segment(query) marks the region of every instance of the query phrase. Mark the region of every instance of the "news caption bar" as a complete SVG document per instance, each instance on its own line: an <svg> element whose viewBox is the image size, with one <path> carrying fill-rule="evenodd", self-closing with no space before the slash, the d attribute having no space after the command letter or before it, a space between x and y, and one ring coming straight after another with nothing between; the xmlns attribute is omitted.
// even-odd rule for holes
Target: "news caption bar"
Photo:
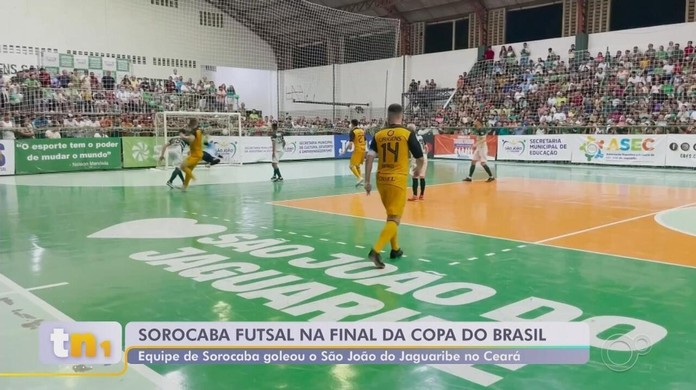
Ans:
<svg viewBox="0 0 696 390"><path fill-rule="evenodd" d="M137 322L128 324L124 330L128 364L398 364L402 365L433 364L584 364L589 361L590 343L589 326L584 323L486 323L482 322L464 323L450 322L422 323L294 323L265 322L253 323L164 322L160 323Z"/></svg>

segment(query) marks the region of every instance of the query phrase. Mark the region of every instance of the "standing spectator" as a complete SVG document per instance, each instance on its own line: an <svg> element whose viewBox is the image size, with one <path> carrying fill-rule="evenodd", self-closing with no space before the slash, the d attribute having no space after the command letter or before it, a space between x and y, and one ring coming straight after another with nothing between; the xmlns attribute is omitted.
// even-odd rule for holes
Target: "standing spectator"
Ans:
<svg viewBox="0 0 696 390"><path fill-rule="evenodd" d="M0 126L3 130L2 135L2 139L7 140L15 140L15 131L13 130L14 126L13 122L10 117L10 113L4 113L2 121L0 122Z"/></svg>
<svg viewBox="0 0 696 390"><path fill-rule="evenodd" d="M494 59L495 55L495 54L491 46L488 46L485 51L484 54L484 60L487 61L491 61Z"/></svg>
<svg viewBox="0 0 696 390"><path fill-rule="evenodd" d="M42 86L42 87L49 88L51 85L51 75L42 67L41 69L40 67L38 79Z"/></svg>
<svg viewBox="0 0 696 390"><path fill-rule="evenodd" d="M165 81L164 85L164 89L166 93L174 93L176 90L176 85L172 76L170 76L168 80Z"/></svg>
<svg viewBox="0 0 696 390"><path fill-rule="evenodd" d="M58 80L61 88L68 88L69 85L71 81L71 78L67 70L63 70L59 76L58 75Z"/></svg>
<svg viewBox="0 0 696 390"><path fill-rule="evenodd" d="M687 45L684 49L684 57L688 59L689 58L694 54L694 48L693 43L692 41L688 41Z"/></svg>
<svg viewBox="0 0 696 390"><path fill-rule="evenodd" d="M170 74L170 78L174 80L177 80L180 76L179 77L177 69L173 69L173 72L171 76Z"/></svg>
<svg viewBox="0 0 696 390"><path fill-rule="evenodd" d="M520 65L525 66L528 64L530 55L531 55L531 52L528 47L528 43L527 45L526 41L523 45L523 47L520 52Z"/></svg>
<svg viewBox="0 0 696 390"><path fill-rule="evenodd" d="M111 76L111 72L110 71L106 71L101 81L103 89L109 91L113 91L115 86L115 79Z"/></svg>

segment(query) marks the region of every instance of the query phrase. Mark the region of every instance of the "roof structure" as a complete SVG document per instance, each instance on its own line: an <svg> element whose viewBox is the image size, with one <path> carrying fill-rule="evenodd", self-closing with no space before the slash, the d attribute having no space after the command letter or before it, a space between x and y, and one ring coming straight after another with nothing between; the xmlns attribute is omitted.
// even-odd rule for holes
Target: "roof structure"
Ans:
<svg viewBox="0 0 696 390"><path fill-rule="evenodd" d="M308 0L312 2L341 10L372 16L397 18L407 23L426 22L450 20L466 16L472 13L478 12L482 9L513 8L554 3L554 0Z"/></svg>

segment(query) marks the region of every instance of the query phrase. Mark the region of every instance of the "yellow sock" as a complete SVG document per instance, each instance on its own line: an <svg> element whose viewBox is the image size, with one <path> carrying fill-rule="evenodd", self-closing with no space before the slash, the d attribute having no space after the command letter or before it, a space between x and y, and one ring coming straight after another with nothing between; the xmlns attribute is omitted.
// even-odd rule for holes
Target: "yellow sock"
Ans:
<svg viewBox="0 0 696 390"><path fill-rule="evenodd" d="M184 167L182 170L184 171L185 175L183 186L185 188L187 188L189 185L191 180L195 178L192 172L193 171L192 168L188 167Z"/></svg>
<svg viewBox="0 0 696 390"><path fill-rule="evenodd" d="M398 230L394 232L394 234L390 241L391 246L392 250L397 251L400 249L398 242ZM398 225L397 224L397 229L398 229Z"/></svg>
<svg viewBox="0 0 696 390"><path fill-rule="evenodd" d="M362 176L358 167L356 166L350 166L350 168L351 172L355 175L357 179L362 179Z"/></svg>
<svg viewBox="0 0 696 390"><path fill-rule="evenodd" d="M373 250L378 253L381 251L387 242L392 240L392 239L396 234L398 229L398 225L392 221L387 221L377 241L373 247Z"/></svg>

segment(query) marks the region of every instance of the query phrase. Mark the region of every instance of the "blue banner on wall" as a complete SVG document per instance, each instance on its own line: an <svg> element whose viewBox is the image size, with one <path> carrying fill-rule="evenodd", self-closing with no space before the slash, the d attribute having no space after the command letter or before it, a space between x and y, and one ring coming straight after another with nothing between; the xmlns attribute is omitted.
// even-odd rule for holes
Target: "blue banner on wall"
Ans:
<svg viewBox="0 0 696 390"><path fill-rule="evenodd" d="M352 155L353 150L347 150L342 156L341 154L347 147L349 143L349 134L341 134L339 135L334 135L334 155L336 159L349 159ZM371 136L366 136L366 146L370 146L369 145L371 141Z"/></svg>

